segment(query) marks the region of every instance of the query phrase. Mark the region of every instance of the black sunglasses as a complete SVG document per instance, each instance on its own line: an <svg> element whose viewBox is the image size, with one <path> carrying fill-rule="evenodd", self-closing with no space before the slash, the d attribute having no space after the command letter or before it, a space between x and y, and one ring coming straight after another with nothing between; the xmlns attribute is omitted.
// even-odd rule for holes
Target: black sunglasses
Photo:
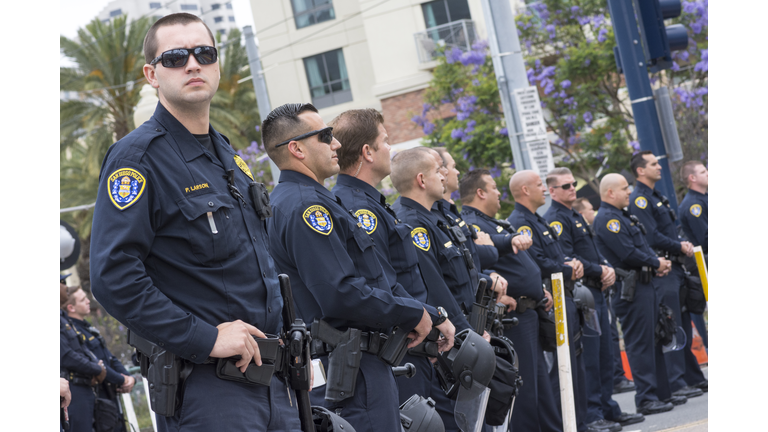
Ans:
<svg viewBox="0 0 768 432"><path fill-rule="evenodd" d="M561 188L564 190L568 190L572 187L575 189L578 184L578 181L574 181L573 183L567 183L562 185L556 186L553 187L556 188Z"/></svg>
<svg viewBox="0 0 768 432"><path fill-rule="evenodd" d="M276 145L275 148L277 148L287 144L293 141L298 141L315 135L319 135L318 138L320 142L330 145L334 137L332 133L332 127L327 127L322 129L313 131L291 138Z"/></svg>
<svg viewBox="0 0 768 432"><path fill-rule="evenodd" d="M215 63L217 60L217 48L210 46L200 46L192 49L180 48L171 50L164 52L150 62L150 65L154 65L162 60L162 65L167 68L178 68L186 65L190 54L194 56L200 65L207 65Z"/></svg>

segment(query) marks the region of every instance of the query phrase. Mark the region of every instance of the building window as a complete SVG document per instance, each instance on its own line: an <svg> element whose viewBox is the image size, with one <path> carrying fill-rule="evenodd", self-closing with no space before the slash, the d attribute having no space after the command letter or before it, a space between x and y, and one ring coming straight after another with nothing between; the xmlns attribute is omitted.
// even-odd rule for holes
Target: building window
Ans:
<svg viewBox="0 0 768 432"><path fill-rule="evenodd" d="M219 23L223 21L223 17L219 16L218 17L214 17L214 21L215 23Z"/></svg>
<svg viewBox="0 0 768 432"><path fill-rule="evenodd" d="M110 17L116 17L121 15L122 14L122 10L121 9L118 9L110 11Z"/></svg>
<svg viewBox="0 0 768 432"><path fill-rule="evenodd" d="M351 101L353 100L343 53L342 49L338 49L332 51L305 58L304 63L311 94L313 105L319 109Z"/></svg>
<svg viewBox="0 0 768 432"><path fill-rule="evenodd" d="M226 8L228 9L232 9L233 7L232 8L232 3L230 2L228 3L226 3Z"/></svg>
<svg viewBox="0 0 768 432"><path fill-rule="evenodd" d="M218 32L220 35L224 36L226 33L226 29L219 29Z"/></svg>
<svg viewBox="0 0 768 432"><path fill-rule="evenodd" d="M332 0L291 0L296 26L299 29L322 22L335 19L335 13L333 7Z"/></svg>
<svg viewBox="0 0 768 432"><path fill-rule="evenodd" d="M235 17L233 16L229 16L228 18L229 22L235 22Z"/></svg>
<svg viewBox="0 0 768 432"><path fill-rule="evenodd" d="M184 11L195 11L198 9L196 4L181 4L181 10Z"/></svg>
<svg viewBox="0 0 768 432"><path fill-rule="evenodd" d="M162 7L160 2L150 2L149 5L150 9L158 9Z"/></svg>
<svg viewBox="0 0 768 432"><path fill-rule="evenodd" d="M463 19L471 19L470 13L467 0L438 0L421 4L426 26L428 29Z"/></svg>
<svg viewBox="0 0 768 432"><path fill-rule="evenodd" d="M212 4L211 5L211 10L216 10L220 8L221 6L220 4L216 3Z"/></svg>

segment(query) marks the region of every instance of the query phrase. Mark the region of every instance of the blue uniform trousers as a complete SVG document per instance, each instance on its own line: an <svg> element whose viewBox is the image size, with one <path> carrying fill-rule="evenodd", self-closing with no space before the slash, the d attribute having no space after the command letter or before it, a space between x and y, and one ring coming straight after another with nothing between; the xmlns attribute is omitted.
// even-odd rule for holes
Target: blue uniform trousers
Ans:
<svg viewBox="0 0 768 432"><path fill-rule="evenodd" d="M504 330L504 335L512 341L519 360L519 372L523 382L516 399L510 423L510 430L539 432L562 431L562 415L554 397L545 359L539 339L539 322L537 313L533 310L528 310L522 314L510 312L507 317L518 317L519 325Z"/></svg>
<svg viewBox="0 0 768 432"><path fill-rule="evenodd" d="M696 358L691 350L692 342L692 332L690 312L680 313L679 289L685 282L684 269L678 264L673 264L671 272L667 276L657 279L663 290L663 298L662 302L672 309L674 318L678 326L682 327L686 335L686 346L681 350L668 352L664 354L670 386L673 392L678 390L687 385L693 385L701 382L705 379L701 371ZM690 381L685 377L689 377Z"/></svg>
<svg viewBox="0 0 768 432"><path fill-rule="evenodd" d="M69 432L93 432L94 411L95 395L93 389L88 386L70 383L70 391L73 399L67 409L69 417L70 425Z"/></svg>
<svg viewBox="0 0 768 432"><path fill-rule="evenodd" d="M601 331L600 335L585 326L583 330L583 351L582 355L586 373L587 397L587 405L586 424L602 419L615 419L621 415L620 406L612 399L613 387L613 374L614 356L611 331L611 325L609 320L607 303L601 291L597 289L589 288L595 300L595 307Z"/></svg>
<svg viewBox="0 0 768 432"><path fill-rule="evenodd" d="M397 385L390 366L381 361L374 355L363 352L356 383L354 396L339 402L330 402L325 400L325 386L319 388L310 392L310 398L313 406L323 406L334 412L337 412L352 425L356 432L400 431L400 423ZM320 359L325 369L328 370L328 357L323 355Z"/></svg>
<svg viewBox="0 0 768 432"><path fill-rule="evenodd" d="M613 383L616 385L627 379L623 364L621 353L621 349L618 331L618 318L612 305L610 308L611 318L611 340L613 356L614 356L613 363L614 367L613 376Z"/></svg>
<svg viewBox="0 0 768 432"><path fill-rule="evenodd" d="M574 344L574 336L580 331L580 319L573 298L565 296L566 319L567 317L569 346L575 410L577 426L577 430L581 432L586 430L587 395L586 390L584 359L583 355L576 356L577 344L583 342L583 336ZM550 377L556 406L561 407L560 389L557 353L555 350L554 357L554 364L550 373Z"/></svg>
<svg viewBox="0 0 768 432"><path fill-rule="evenodd" d="M647 401L669 399L671 395L664 357L660 344L655 344L655 328L659 315L658 310L661 297L661 288L657 288L658 278L653 278L650 284L637 281L634 302L628 302L621 299L621 285L617 283L617 288L613 297L613 304L617 315L621 321L626 351L636 389L635 401L636 407Z"/></svg>
<svg viewBox="0 0 768 432"><path fill-rule="evenodd" d="M158 431L197 431L204 432L218 430L250 432L272 431L277 432L301 432L295 395L280 378L273 376L270 386L250 385L219 379L215 372L215 364L196 364L185 383L182 404L173 417L157 416Z"/></svg>

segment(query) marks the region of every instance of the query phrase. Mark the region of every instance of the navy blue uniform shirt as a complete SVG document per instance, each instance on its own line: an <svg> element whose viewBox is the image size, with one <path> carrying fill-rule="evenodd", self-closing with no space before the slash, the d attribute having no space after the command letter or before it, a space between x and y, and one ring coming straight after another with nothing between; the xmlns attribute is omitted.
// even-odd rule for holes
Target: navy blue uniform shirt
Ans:
<svg viewBox="0 0 768 432"><path fill-rule="evenodd" d="M489 269L498 261L499 253L494 246L486 245L480 245L476 244L469 226L462 219L456 206L445 199L442 199L433 205L432 210L442 214L445 220L448 224L460 227L464 235L468 239L465 243L472 256L477 270L481 273L483 269ZM492 282L489 277L485 277L491 272L486 272L484 276L480 273L479 277L486 279L488 283Z"/></svg>
<svg viewBox="0 0 768 432"><path fill-rule="evenodd" d="M351 327L366 330L384 331L396 325L400 325L411 331L420 321L424 310L420 302L410 297L398 297L392 293L391 287L374 250L374 241L334 194L312 178L295 171L282 170L279 182L271 194L274 216L269 221L271 249L279 269L290 277L298 317L311 324L314 319L323 319L330 325L341 330Z"/></svg>
<svg viewBox="0 0 768 432"><path fill-rule="evenodd" d="M708 250L708 194L703 194L693 190L689 190L680 205L680 217L683 230L685 234L695 246L701 246L705 254Z"/></svg>
<svg viewBox="0 0 768 432"><path fill-rule="evenodd" d="M638 180L630 197L629 212L637 217L646 229L648 243L652 249L678 254L681 252L681 244L675 226L672 214L673 210L669 206L662 203L662 196L654 189L650 188Z"/></svg>
<svg viewBox="0 0 768 432"><path fill-rule="evenodd" d="M613 267L628 270L634 269L638 270L643 266L650 266L654 269L658 268L660 264L653 251L649 246L645 237L638 226L630 220L628 211L619 209L605 202L601 202L600 209L594 221L598 249Z"/></svg>
<svg viewBox="0 0 768 432"><path fill-rule="evenodd" d="M427 305L428 293L419 270L417 251L410 238L411 227L401 222L387 203L385 198L376 188L361 180L345 174L340 174L332 191L341 201L343 206L356 217L364 230L373 240L376 246L374 249L395 295L403 297L411 296L423 304L434 322L438 319L436 307ZM409 294L402 294L403 290Z"/></svg>
<svg viewBox="0 0 768 432"><path fill-rule="evenodd" d="M463 313L470 311L475 298L476 286L472 287L470 276L463 253L453 242L444 231L438 228L439 216L412 199L401 196L399 200L400 207L396 215L405 223L413 227L410 237L417 250L420 269L429 294L428 304L443 306L448 313L449 318L458 332L462 330L471 328Z"/></svg>
<svg viewBox="0 0 768 432"><path fill-rule="evenodd" d="M101 374L101 367L98 363L98 359L88 350L77 331L72 325L66 316L64 312L60 310L60 368L63 376L72 373L89 377Z"/></svg>
<svg viewBox="0 0 768 432"><path fill-rule="evenodd" d="M103 360L107 373L104 381L121 387L124 383L125 379L124 375L129 375L129 373L121 362L109 351L103 338L100 334L99 330L86 321L70 317L70 321L85 338L85 345L98 359Z"/></svg>
<svg viewBox="0 0 768 432"><path fill-rule="evenodd" d="M595 279L599 281L602 275L602 265L608 264L604 257L600 253L594 241L594 234L581 214L552 199L551 205L543 217L549 222L550 227L558 236L558 241L565 255L579 259L584 267L584 276Z"/></svg>
<svg viewBox="0 0 768 432"><path fill-rule="evenodd" d="M281 325L282 302L274 263L269 253L266 224L257 217L248 192L251 176L247 166L234 152L224 137L210 127L209 134L217 154L213 155L174 117L159 102L153 117L109 148L102 167L91 240L91 274L92 292L108 313L139 335L164 347L182 358L201 364L209 356L218 334L217 325L239 319L267 333L276 333ZM238 200L228 191L227 170L234 170L234 182L244 198Z"/></svg>
<svg viewBox="0 0 768 432"><path fill-rule="evenodd" d="M479 210L468 205L464 205L461 214L464 220L478 231L487 232L499 250L499 259L494 269L508 281L507 295L516 298L525 296L539 302L543 297L541 270L527 250L514 254L511 244L511 240L516 231L514 225L506 229L501 222L484 214Z"/></svg>
<svg viewBox="0 0 768 432"><path fill-rule="evenodd" d="M535 213L531 212L528 208L521 204L516 204L515 207L508 220L512 225L517 227L517 232L523 234L529 235L532 239L532 246L528 249L531 255L540 268L543 279L549 279L553 273L563 272L563 281L571 280L573 267L565 264L565 256L563 251L557 241L557 237L553 235L545 219Z"/></svg>

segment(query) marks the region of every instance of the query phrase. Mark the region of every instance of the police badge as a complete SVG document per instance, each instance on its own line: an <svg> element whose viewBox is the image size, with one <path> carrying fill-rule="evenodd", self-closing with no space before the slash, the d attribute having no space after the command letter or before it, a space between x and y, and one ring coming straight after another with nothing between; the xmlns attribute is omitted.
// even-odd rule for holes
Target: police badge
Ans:
<svg viewBox="0 0 768 432"><path fill-rule="evenodd" d="M308 207L303 214L303 219L308 226L317 232L324 235L329 235L333 228L333 224L332 219L328 211L324 207L317 205Z"/></svg>
<svg viewBox="0 0 768 432"><path fill-rule="evenodd" d="M611 219L607 224L607 226L608 230L614 233L618 233L620 230L620 221L616 219Z"/></svg>
<svg viewBox="0 0 768 432"><path fill-rule="evenodd" d="M235 155L234 158L236 164L253 182L254 180L253 176L248 166L244 160L238 155Z"/></svg>
<svg viewBox="0 0 768 432"><path fill-rule="evenodd" d="M428 251L430 248L430 242L427 230L423 227L419 227L412 230L411 234L413 242L418 248L424 251Z"/></svg>
<svg viewBox="0 0 768 432"><path fill-rule="evenodd" d="M365 209L361 209L354 213L357 218L362 228L370 235L376 230L378 223L376 215L372 212Z"/></svg>
<svg viewBox="0 0 768 432"><path fill-rule="evenodd" d="M136 202L142 194L147 181L140 172L130 168L121 168L112 173L108 179L107 185L110 198L114 205L121 211L127 208Z"/></svg>

